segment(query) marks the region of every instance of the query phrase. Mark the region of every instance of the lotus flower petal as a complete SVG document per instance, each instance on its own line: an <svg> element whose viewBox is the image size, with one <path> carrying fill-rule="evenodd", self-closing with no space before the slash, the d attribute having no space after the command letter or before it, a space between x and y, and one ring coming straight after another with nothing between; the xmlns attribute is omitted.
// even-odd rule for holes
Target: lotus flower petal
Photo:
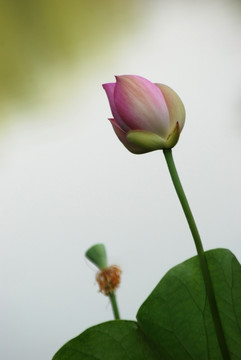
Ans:
<svg viewBox="0 0 241 360"><path fill-rule="evenodd" d="M129 127L131 130L144 130L155 133L163 137L168 136L169 124L170 122L168 109L161 91L156 85L145 79L138 76L129 75L127 76L116 76L117 81L114 92L114 100L117 111L120 116Z"/></svg>
<svg viewBox="0 0 241 360"><path fill-rule="evenodd" d="M171 128L175 127L177 122L179 123L179 127L180 131L181 131L184 125L185 119L185 109L183 104L180 98L176 92L166 85L157 83L159 84L154 84L159 87L165 99L169 113L170 118L170 122Z"/></svg>

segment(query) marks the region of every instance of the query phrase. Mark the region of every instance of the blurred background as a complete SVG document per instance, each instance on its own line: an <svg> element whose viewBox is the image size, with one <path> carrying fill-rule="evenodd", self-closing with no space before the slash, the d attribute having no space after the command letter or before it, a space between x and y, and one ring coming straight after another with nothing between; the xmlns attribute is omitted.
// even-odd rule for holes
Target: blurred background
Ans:
<svg viewBox="0 0 241 360"><path fill-rule="evenodd" d="M237 0L176 1L134 0L113 1L49 0L0 0L0 207L1 215L0 240L1 311L0 358L7 360L49 360L63 344L92 325L112 319L112 311L108 299L99 293L95 278L96 269L84 257L85 251L95 243L105 242L110 264L120 264L123 273L121 286L117 294L121 315L125 319L134 319L139 307L168 269L194 255L195 250L191 236L168 174L162 151L139 156L129 153L117 139L107 119L111 115L107 99L100 84L113 81L116 74L135 74L143 76L154 82L162 82L173 88L183 100L187 114L186 124L179 142L173 151L177 167L199 228L205 249L221 247L231 249L241 261L241 228L240 224L241 202L241 121L241 2Z"/></svg>

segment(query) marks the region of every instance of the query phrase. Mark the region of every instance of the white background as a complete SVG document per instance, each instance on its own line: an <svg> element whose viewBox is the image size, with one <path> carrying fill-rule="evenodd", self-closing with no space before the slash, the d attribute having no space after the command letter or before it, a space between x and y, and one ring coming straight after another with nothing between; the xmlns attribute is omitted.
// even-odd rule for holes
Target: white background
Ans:
<svg viewBox="0 0 241 360"><path fill-rule="evenodd" d="M154 82L162 82L172 87L182 97L187 113L186 123L178 144L172 152L188 198L199 228L205 250L220 247L229 248L241 260L241 228L240 224L241 204L241 128L240 120L241 60L241 12L235 1L222 1L192 2L186 1L142 2L142 6L148 6L147 17L142 19L139 31L132 32L113 47L112 57L102 56L102 63L96 66L92 60L84 75L78 72L65 82L60 79L55 85L55 96L41 108L16 109L8 126L1 137L0 158L1 249L0 253L1 301L0 358L6 360L48 360L68 340L95 324L112 319L112 312L108 299L99 293L95 280L96 268L85 260L84 253L93 244L103 242L106 246L110 264L119 264L123 270L122 282L117 294L121 315L125 319L134 319L138 308L161 278L170 268L195 254L194 244L170 179L162 151L139 156L129 153L117 139L107 119L111 114L106 96L100 85L105 82L113 82L115 74L138 74Z"/></svg>

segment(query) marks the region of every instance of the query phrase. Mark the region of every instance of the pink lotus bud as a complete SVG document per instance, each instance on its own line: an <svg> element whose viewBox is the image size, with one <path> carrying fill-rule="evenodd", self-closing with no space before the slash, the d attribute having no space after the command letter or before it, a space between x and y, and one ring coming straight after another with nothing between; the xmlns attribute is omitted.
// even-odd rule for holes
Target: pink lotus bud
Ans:
<svg viewBox="0 0 241 360"><path fill-rule="evenodd" d="M176 145L185 120L185 110L182 102L178 95L173 90L167 86L162 84L155 84L142 77L133 75L116 76L116 83L109 83L102 85L106 92L114 119L110 119L114 130L119 139L129 151L138 154L160 149L164 149L171 148Z"/></svg>

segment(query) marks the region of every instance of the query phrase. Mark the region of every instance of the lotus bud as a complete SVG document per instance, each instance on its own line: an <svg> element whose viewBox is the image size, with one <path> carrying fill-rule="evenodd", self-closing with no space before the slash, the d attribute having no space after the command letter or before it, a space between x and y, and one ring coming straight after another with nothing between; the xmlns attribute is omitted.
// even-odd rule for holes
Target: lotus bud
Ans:
<svg viewBox="0 0 241 360"><path fill-rule="evenodd" d="M153 83L143 77L132 75L116 76L116 83L107 83L102 86L106 92L110 105L113 117L110 121L117 136L127 149L133 153L138 154L144 153L160 149L170 149L176 145L185 122L185 111L184 106L180 98L172 89L165 85Z"/></svg>

